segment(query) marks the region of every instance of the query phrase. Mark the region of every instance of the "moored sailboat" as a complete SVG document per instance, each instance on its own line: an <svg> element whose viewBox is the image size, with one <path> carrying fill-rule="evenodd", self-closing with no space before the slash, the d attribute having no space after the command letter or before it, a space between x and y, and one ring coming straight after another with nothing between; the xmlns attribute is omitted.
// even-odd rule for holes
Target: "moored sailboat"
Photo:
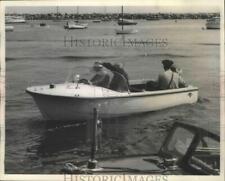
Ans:
<svg viewBox="0 0 225 181"><path fill-rule="evenodd" d="M77 19L73 21L71 20L72 21L67 21L66 26L65 24L64 28L69 30L76 29L85 29L89 26L88 25L87 23L83 23L79 22L78 18L79 14L79 7L77 7Z"/></svg>
<svg viewBox="0 0 225 181"><path fill-rule="evenodd" d="M125 29L124 26L127 25L135 25L138 23L131 21L133 20L127 20L123 18L124 14L123 16L123 7L122 5L121 11L122 11L121 15L122 17L118 20L118 24L121 25L121 29L117 29L115 30L116 34L130 34L137 33L138 31L134 29Z"/></svg>
<svg viewBox="0 0 225 181"><path fill-rule="evenodd" d="M67 24L63 27L66 29L86 29L88 25L89 24L77 23L73 22L75 21L71 21L67 22Z"/></svg>

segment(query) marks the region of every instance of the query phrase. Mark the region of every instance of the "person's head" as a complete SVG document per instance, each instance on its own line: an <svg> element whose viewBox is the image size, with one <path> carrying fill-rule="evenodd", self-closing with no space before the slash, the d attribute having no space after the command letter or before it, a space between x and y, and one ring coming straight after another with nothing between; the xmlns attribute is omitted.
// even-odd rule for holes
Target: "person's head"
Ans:
<svg viewBox="0 0 225 181"><path fill-rule="evenodd" d="M123 69L121 68L123 68L123 64L121 63L116 63L113 65L117 68Z"/></svg>
<svg viewBox="0 0 225 181"><path fill-rule="evenodd" d="M93 70L97 72L102 70L103 68L103 64L102 66L101 62L95 62L93 66Z"/></svg>
<svg viewBox="0 0 225 181"><path fill-rule="evenodd" d="M166 70L170 69L173 64L173 61L168 59L164 59L166 60L162 60L162 65L163 63L164 70Z"/></svg>

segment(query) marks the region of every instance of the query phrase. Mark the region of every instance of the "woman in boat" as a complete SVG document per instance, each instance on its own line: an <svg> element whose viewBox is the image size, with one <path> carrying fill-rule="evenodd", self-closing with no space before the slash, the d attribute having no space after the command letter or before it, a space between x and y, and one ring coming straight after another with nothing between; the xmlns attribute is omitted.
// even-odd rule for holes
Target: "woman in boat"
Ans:
<svg viewBox="0 0 225 181"><path fill-rule="evenodd" d="M123 64L119 63L112 64L110 63L102 63L103 66L108 69L113 73L113 77L110 83L109 88L113 90L122 92L130 90L129 89L129 80L128 75L124 69L123 66Z"/></svg>

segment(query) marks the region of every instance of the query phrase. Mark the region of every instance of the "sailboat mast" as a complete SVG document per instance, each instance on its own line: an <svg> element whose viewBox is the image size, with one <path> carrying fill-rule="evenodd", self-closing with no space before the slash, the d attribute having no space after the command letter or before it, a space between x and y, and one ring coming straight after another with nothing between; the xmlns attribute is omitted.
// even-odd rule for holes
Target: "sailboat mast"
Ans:
<svg viewBox="0 0 225 181"><path fill-rule="evenodd" d="M56 10L56 19L58 22L59 18L59 7L57 5Z"/></svg>
<svg viewBox="0 0 225 181"><path fill-rule="evenodd" d="M107 12L107 7L104 7L104 14L108 13Z"/></svg>
<svg viewBox="0 0 225 181"><path fill-rule="evenodd" d="M79 15L79 6L77 6L77 15Z"/></svg>
<svg viewBox="0 0 225 181"><path fill-rule="evenodd" d="M122 31L124 29L123 24L123 5L121 10L122 12Z"/></svg>
<svg viewBox="0 0 225 181"><path fill-rule="evenodd" d="M79 20L79 6L77 6L77 23Z"/></svg>

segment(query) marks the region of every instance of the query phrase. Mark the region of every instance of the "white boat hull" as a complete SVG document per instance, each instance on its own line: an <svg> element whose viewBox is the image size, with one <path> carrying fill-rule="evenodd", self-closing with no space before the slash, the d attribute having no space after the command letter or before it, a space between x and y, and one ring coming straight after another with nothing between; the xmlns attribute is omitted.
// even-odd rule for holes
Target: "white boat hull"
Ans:
<svg viewBox="0 0 225 181"><path fill-rule="evenodd" d="M159 110L167 108L184 104L192 104L196 102L198 98L198 88L190 86L186 88L158 91L150 91L131 93L119 93L103 88L98 87L94 87L95 91L87 93L91 96L87 97L83 97L82 95L77 94L75 90L72 95L67 96L57 95L53 93L44 93L38 90L39 88L43 90L47 87L42 88L40 87L33 87L27 88L27 92L33 97L36 103L45 119L53 121L85 121L93 118L93 108L98 108L100 117L103 118L107 118L118 117L128 115ZM84 88L81 86L80 91ZM86 84L86 88L88 88Z"/></svg>
<svg viewBox="0 0 225 181"><path fill-rule="evenodd" d="M11 17L7 17L5 18L5 22L6 24L17 23L26 23L26 20L22 17L18 17L14 16L16 17L13 16Z"/></svg>
<svg viewBox="0 0 225 181"><path fill-rule="evenodd" d="M12 26L5 26L5 31L7 32L14 31L14 27Z"/></svg>
<svg viewBox="0 0 225 181"><path fill-rule="evenodd" d="M88 25L89 24L68 24L70 25L66 25L65 28L66 29L86 29Z"/></svg>
<svg viewBox="0 0 225 181"><path fill-rule="evenodd" d="M220 29L220 24L206 24L206 28L209 29Z"/></svg>

